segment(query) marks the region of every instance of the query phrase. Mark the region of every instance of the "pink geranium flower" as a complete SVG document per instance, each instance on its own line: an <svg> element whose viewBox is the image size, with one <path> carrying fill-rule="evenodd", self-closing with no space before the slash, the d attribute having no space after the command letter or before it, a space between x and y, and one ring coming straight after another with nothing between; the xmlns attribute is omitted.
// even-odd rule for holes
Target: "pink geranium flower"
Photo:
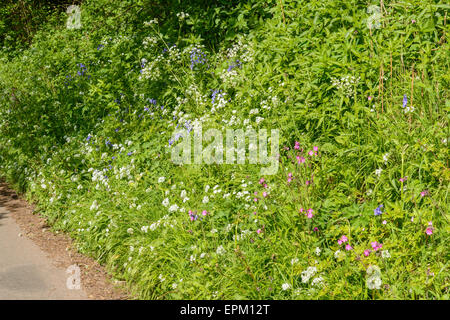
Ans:
<svg viewBox="0 0 450 320"><path fill-rule="evenodd" d="M433 228L428 227L426 230L426 234L428 235L432 235L433 233Z"/></svg>
<svg viewBox="0 0 450 320"><path fill-rule="evenodd" d="M363 253L366 257L369 256L371 251L368 249L364 250L364 253Z"/></svg>
<svg viewBox="0 0 450 320"><path fill-rule="evenodd" d="M346 250L349 251L353 249L351 245L349 244L348 243L345 247Z"/></svg>

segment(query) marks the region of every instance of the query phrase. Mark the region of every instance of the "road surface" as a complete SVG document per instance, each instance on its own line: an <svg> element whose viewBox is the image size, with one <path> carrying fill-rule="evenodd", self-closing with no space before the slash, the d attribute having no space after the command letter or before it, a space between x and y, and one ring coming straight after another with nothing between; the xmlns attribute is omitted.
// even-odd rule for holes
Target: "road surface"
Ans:
<svg viewBox="0 0 450 320"><path fill-rule="evenodd" d="M31 299L42 300L56 299L60 300L87 299L87 295L82 289L78 289L73 285L67 285L67 278L74 278L74 274L66 273L67 269L57 268L42 250L23 234L22 236L22 231L11 216L12 214L9 210L0 205L0 300L11 300L22 299L27 300Z"/></svg>

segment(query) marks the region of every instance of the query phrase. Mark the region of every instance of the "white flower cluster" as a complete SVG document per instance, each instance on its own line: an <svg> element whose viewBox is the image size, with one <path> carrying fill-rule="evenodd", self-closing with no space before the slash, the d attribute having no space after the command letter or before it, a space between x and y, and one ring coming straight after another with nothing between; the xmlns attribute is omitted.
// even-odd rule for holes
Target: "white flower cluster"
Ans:
<svg viewBox="0 0 450 320"><path fill-rule="evenodd" d="M307 283L311 277L313 277L317 271L317 268L315 267L308 267L306 270L301 273L302 282L305 283Z"/></svg>
<svg viewBox="0 0 450 320"><path fill-rule="evenodd" d="M179 18L180 21L182 21L188 18L189 16L189 14L188 13L180 12L179 14L178 12L176 16Z"/></svg>
<svg viewBox="0 0 450 320"><path fill-rule="evenodd" d="M349 98L353 96L355 92L354 89L358 84L361 79L360 78L360 77L357 78L353 76L348 75L340 78L331 78L332 84L335 87L340 91L346 96Z"/></svg>
<svg viewBox="0 0 450 320"><path fill-rule="evenodd" d="M161 225L165 227L169 226L170 228L174 228L174 227L177 223L176 219L169 219L171 218L167 215L166 215L162 217L162 218L148 226L142 226L141 229L142 232L147 233L148 231L149 230L154 231Z"/></svg>

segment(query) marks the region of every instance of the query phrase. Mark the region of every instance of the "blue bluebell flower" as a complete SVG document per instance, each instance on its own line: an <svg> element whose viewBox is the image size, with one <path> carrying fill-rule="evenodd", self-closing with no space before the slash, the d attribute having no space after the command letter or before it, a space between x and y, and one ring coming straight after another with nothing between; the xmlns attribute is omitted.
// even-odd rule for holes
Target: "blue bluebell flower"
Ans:
<svg viewBox="0 0 450 320"><path fill-rule="evenodd" d="M377 216L382 214L381 208L383 208L383 204L379 205L375 210L374 208L374 215Z"/></svg>

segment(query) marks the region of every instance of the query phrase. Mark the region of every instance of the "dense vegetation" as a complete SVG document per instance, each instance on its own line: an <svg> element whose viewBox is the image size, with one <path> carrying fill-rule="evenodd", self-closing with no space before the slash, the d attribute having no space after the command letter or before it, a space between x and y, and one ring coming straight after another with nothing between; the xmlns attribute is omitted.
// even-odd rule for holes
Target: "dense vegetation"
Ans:
<svg viewBox="0 0 450 320"><path fill-rule="evenodd" d="M81 3L81 28L67 28L66 0L54 5L25 0L0 4L0 60L0 174L26 194L56 230L65 230L76 240L79 250L100 260L116 278L125 280L138 299L449 299L449 186L450 178L448 144L450 57L447 1L434 0L384 1L328 0L254 0L238 1L86 0ZM201 124L203 128L259 128L280 130L279 169L277 175L260 176L261 164L176 164L171 161L172 133L176 127L185 127L187 133Z"/></svg>

